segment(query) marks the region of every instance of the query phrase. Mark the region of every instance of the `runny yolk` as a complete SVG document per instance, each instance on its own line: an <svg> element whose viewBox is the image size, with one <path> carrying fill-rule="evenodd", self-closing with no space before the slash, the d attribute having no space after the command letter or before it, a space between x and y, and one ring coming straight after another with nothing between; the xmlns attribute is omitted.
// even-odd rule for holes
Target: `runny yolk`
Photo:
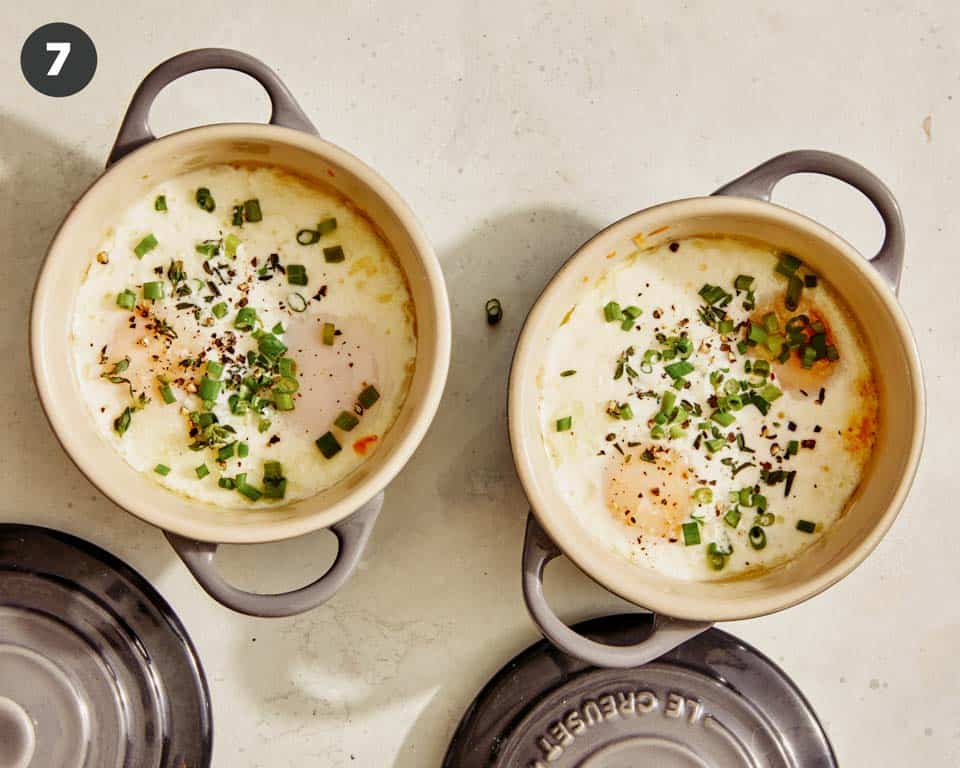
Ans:
<svg viewBox="0 0 960 768"><path fill-rule="evenodd" d="M615 454L605 469L604 492L607 508L616 519L631 527L636 527L645 535L666 539L679 537L680 524L688 520L696 504L691 497L697 482L682 458L673 451L657 452L655 462L644 461L641 457L643 448L630 449L625 455Z"/></svg>

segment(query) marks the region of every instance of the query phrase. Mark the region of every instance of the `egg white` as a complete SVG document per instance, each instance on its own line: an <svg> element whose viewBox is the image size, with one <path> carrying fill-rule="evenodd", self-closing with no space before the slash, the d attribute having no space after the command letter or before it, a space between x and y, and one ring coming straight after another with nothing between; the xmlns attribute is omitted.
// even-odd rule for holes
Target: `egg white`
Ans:
<svg viewBox="0 0 960 768"><path fill-rule="evenodd" d="M86 401L102 436L133 466L177 493L225 507L246 507L252 504L238 493L218 487L218 477L245 471L251 484L261 485L263 461L280 461L287 481L285 503L307 498L339 482L373 454L396 418L407 395L417 350L413 304L405 278L389 246L362 212L331 191L276 169L217 165L167 180L120 212L100 243L86 252L85 277L77 297L72 330L75 369ZM295 410L266 413L272 426L261 434L256 416L231 416L224 391L212 411L237 430L236 439L249 444L249 456L217 464L215 450L190 451L186 413L202 409L199 397L185 386L173 388L178 402L167 406L160 396L155 377L177 371L177 361L204 355L214 339L235 331L240 352L257 346L251 335L233 329L244 281L250 286L246 297L269 331L277 322L284 326L283 340L299 367ZM120 290L131 289L141 307L144 281L165 280L167 297L151 309L169 323L178 337L167 346L146 330L147 321L115 303ZM228 262L238 275L226 286L205 271L195 244L234 233L242 240L235 261L221 256L210 263ZM173 299L166 271L173 259L182 260L189 279L214 280L223 295L208 303L193 296ZM132 361L125 375L135 393L146 393L151 403L133 414L129 430L121 437L114 432L113 421L131 401L128 387L101 378L113 362L126 356ZM340 411L354 409L357 395L368 383L376 386L381 398L349 433L331 426ZM307 268L308 286L294 286L280 273L265 281L256 274L274 252L282 264L302 264ZM229 313L208 327L198 324L192 313L174 308L181 299L198 303L205 318L214 302L226 301ZM231 225L232 206L253 198L260 199L263 221ZM338 228L310 246L297 243L296 232L335 216ZM332 459L324 458L313 441L330 429L344 448ZM209 188L217 205L213 213L203 210L194 199L199 186ZM140 260L134 253L135 244L152 232L159 244ZM326 263L322 248L339 243L347 258L341 263ZM340 332L330 347L322 343L322 326L332 321ZM305 312L294 312L289 298L297 292L309 302ZM167 211L154 210L156 196L165 195ZM203 463L212 473L200 480L195 471ZM171 468L166 477L153 472L158 463ZM263 497L256 505L279 503ZM109 365L101 362L104 347Z"/></svg>
<svg viewBox="0 0 960 768"><path fill-rule="evenodd" d="M538 381L541 434L553 468L553 483L589 533L626 558L677 579L716 579L769 568L791 559L825 533L843 512L861 479L873 445L877 411L870 361L853 320L824 280L803 293L828 324L841 357L832 367L821 405L818 388L804 394L773 377L784 392L765 417L752 405L736 412L736 423L722 432L742 430L750 455L731 445L714 456L693 446L697 428L692 424L684 438L651 440L649 420L660 410L656 397L638 398L633 392L651 390L661 394L671 383L660 362L630 385L625 377L613 379L620 352L632 345L637 352L634 368L646 349L660 349L654 335L684 329L693 343L691 386L676 395L704 405L704 416L692 422L709 421L708 397L715 391L708 378L710 371L729 366L732 376L743 379L743 354L720 351L717 332L698 320L697 309L704 303L697 292L707 282L732 292L737 275L753 275L757 307L771 305L784 294L786 280L774 271L778 256L770 246L729 238L688 238L672 251L669 244L639 252L630 240L623 243L608 269L589 283L547 341ZM675 505L702 517L701 545L684 546L678 524L667 536L610 509L605 479L612 463L626 460L620 452L638 454L646 448L669 449L667 456L688 468L688 478L670 477L671 489L685 498L656 498L665 511ZM736 530L724 522L731 491L758 484L776 521L765 529L768 544L759 551L750 546L747 536L755 511L745 507ZM604 322L603 307L611 300L643 309L634 329L625 332L617 322ZM798 473L788 497L783 484L767 487L760 479L760 462ZM733 550L721 571L710 569L704 552L710 542L731 542ZM792 440L814 439L817 447L778 461L773 444L781 450ZM607 412L608 402L629 402L635 418L628 421L612 418ZM751 317L739 295L726 309L737 324ZM726 456L758 463L731 477L731 469L719 461ZM689 498L697 487L710 487L714 503L700 506ZM798 519L817 523L813 534L796 530ZM557 419L572 417L572 429L558 432ZM868 424L861 440L853 434L861 423ZM790 420L798 426L795 432L787 430Z"/></svg>

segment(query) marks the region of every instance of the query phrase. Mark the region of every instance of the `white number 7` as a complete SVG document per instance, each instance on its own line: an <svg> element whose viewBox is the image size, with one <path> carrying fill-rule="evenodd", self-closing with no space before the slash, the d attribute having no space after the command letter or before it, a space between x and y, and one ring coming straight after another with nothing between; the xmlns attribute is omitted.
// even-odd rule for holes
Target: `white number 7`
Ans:
<svg viewBox="0 0 960 768"><path fill-rule="evenodd" d="M45 45L48 52L56 52L57 54L46 76L58 76L71 50L71 42L49 42Z"/></svg>

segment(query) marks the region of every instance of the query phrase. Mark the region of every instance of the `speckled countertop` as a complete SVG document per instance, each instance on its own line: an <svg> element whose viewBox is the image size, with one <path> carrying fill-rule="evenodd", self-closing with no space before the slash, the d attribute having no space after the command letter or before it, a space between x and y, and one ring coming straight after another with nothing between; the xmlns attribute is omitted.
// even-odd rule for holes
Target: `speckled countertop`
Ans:
<svg viewBox="0 0 960 768"><path fill-rule="evenodd" d="M960 325L956 322L960 188L960 6L950 0L919 3L805 2L654 2L420 3L244 2L76 3L35 1L7 8L0 50L0 236L4 268L0 289L2 445L2 518L64 528L110 549L146 575L174 605L196 641L210 681L215 713L215 768L438 765L458 718L481 685L504 661L537 637L520 600L519 560L525 504L511 461L505 431L505 381L517 330L545 280L581 241L615 218L655 202L704 193L776 153L801 146L849 154L884 178L901 200L908 229L908 254L901 299L916 333L926 372L930 418L924 460L908 504L883 544L861 568L826 594L779 615L725 626L769 654L795 679L821 715L843 765L960 765L960 603L954 598L960 555L954 508L960 489L954 429L960 402ZM434 426L414 459L392 485L369 551L351 584L328 606L296 618L264 621L230 614L203 595L157 530L112 507L71 465L48 429L32 389L25 338L31 289L45 246L73 200L98 175L132 90L151 67L175 52L208 44L248 50L277 69L325 137L361 156L395 185L422 219L442 261L452 303L455 339L448 388ZM35 27L55 19L74 22L91 34L99 50L99 72L84 92L64 100L44 98L28 88L19 73L19 45ZM216 120L263 120L267 101L253 82L234 74L204 72L164 91L152 114L158 133ZM323 533L280 544L224 550L222 568L243 587L276 590L305 582L332 558L333 538ZM790 179L777 190L777 200L808 212L871 252L881 241L879 221L866 202L837 182ZM549 570L547 593L569 620L623 607L562 561ZM500 296L506 319L492 331L483 323L483 301Z"/></svg>

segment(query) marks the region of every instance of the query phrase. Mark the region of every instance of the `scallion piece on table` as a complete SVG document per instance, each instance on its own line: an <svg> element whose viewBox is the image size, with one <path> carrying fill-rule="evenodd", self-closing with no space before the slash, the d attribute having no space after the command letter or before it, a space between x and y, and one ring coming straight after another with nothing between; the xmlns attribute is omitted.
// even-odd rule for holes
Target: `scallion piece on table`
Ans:
<svg viewBox="0 0 960 768"><path fill-rule="evenodd" d="M158 195L155 199L154 203L154 207L155 211L164 212L168 210L165 195Z"/></svg>
<svg viewBox="0 0 960 768"><path fill-rule="evenodd" d="M354 413L347 411L341 411L334 421L334 425L340 429L348 432L354 429L359 424L359 420Z"/></svg>
<svg viewBox="0 0 960 768"><path fill-rule="evenodd" d="M802 532L809 534L815 532L816 528L816 523L803 519L799 519L796 524L796 529Z"/></svg>
<svg viewBox="0 0 960 768"><path fill-rule="evenodd" d="M334 246L326 247L323 250L325 261L329 263L339 263L345 260L343 249L339 244Z"/></svg>
<svg viewBox="0 0 960 768"><path fill-rule="evenodd" d="M569 431L572 426L572 417L566 416L556 420L556 431L559 432Z"/></svg>
<svg viewBox="0 0 960 768"><path fill-rule="evenodd" d="M259 201L258 199L251 199L243 202L244 217L247 222L260 222L262 219L262 213Z"/></svg>
<svg viewBox="0 0 960 768"><path fill-rule="evenodd" d="M682 524L681 528L684 545L687 546L697 545L701 543L699 524L696 522L690 522Z"/></svg>
<svg viewBox="0 0 960 768"><path fill-rule="evenodd" d="M334 217L330 217L319 222L316 228L318 235L322 236L334 231L337 227L337 219Z"/></svg>
<svg viewBox="0 0 960 768"><path fill-rule="evenodd" d="M152 281L143 283L143 298L151 300L158 300L164 298L165 294L165 284L161 281Z"/></svg>
<svg viewBox="0 0 960 768"><path fill-rule="evenodd" d="M216 206L215 201L209 189L205 187L201 187L197 189L195 198L197 205L202 209L208 212L213 212Z"/></svg>
<svg viewBox="0 0 960 768"><path fill-rule="evenodd" d="M322 454L326 459L330 459L341 451L341 446L332 433L328 431L316 440L316 444Z"/></svg>
<svg viewBox="0 0 960 768"><path fill-rule="evenodd" d="M210 470L205 464L201 464L195 468L196 476L197 474L198 479L202 479L210 474Z"/></svg>
<svg viewBox="0 0 960 768"><path fill-rule="evenodd" d="M220 302L213 305L211 309L212 314L218 319L221 319L227 314L228 310L227 304L224 302Z"/></svg>
<svg viewBox="0 0 960 768"><path fill-rule="evenodd" d="M622 322L623 318L623 313L619 304L614 301L610 301L603 307L604 316L607 322Z"/></svg>
<svg viewBox="0 0 960 768"><path fill-rule="evenodd" d="M306 228L299 230L296 234L296 240L298 244L306 246L314 244L319 241L321 234L316 230Z"/></svg>
<svg viewBox="0 0 960 768"><path fill-rule="evenodd" d="M151 233L149 233L138 242L134 248L134 252L138 258L141 258L155 248L158 244L157 238Z"/></svg>
<svg viewBox="0 0 960 768"><path fill-rule="evenodd" d="M369 385L363 389L358 396L358 402L364 409L368 409L374 405L380 398L380 394L374 385Z"/></svg>
<svg viewBox="0 0 960 768"><path fill-rule="evenodd" d="M162 476L166 476L170 473L171 469L169 466L162 464L157 464L154 468L154 472Z"/></svg>
<svg viewBox="0 0 960 768"><path fill-rule="evenodd" d="M334 323L324 322L322 330L322 340L324 345L333 346L335 334L336 329Z"/></svg>
<svg viewBox="0 0 960 768"><path fill-rule="evenodd" d="M286 266L287 280L290 285L305 286L308 284L308 278L305 266L298 264L291 264Z"/></svg>
<svg viewBox="0 0 960 768"><path fill-rule="evenodd" d="M136 294L128 289L126 289L119 293L116 300L116 304L124 309L131 310L136 306Z"/></svg>

